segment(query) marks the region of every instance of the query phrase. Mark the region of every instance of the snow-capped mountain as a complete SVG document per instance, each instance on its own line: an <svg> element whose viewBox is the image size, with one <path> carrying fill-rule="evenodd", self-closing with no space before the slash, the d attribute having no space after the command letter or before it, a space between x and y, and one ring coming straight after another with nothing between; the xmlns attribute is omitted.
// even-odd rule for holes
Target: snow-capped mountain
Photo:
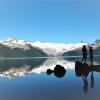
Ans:
<svg viewBox="0 0 100 100"><path fill-rule="evenodd" d="M34 48L34 46L39 48L45 52L47 54L53 56L60 56L65 52L72 50L74 50L83 46L84 45L88 45L85 43L71 44L63 44L59 43L61 44L57 43L48 43L36 42L32 42L30 43Z"/></svg>
<svg viewBox="0 0 100 100"><path fill-rule="evenodd" d="M100 54L100 40L99 39L94 42L92 43L87 43L87 48L88 54L89 56L89 47L92 46L93 48L94 54L95 56L99 56ZM81 56L82 54L82 47L80 48L68 51L63 54L63 56Z"/></svg>
<svg viewBox="0 0 100 100"><path fill-rule="evenodd" d="M13 48L21 48L25 50L31 49L30 48L30 46L37 48L41 50L49 56L58 56L59 54L59 56L63 55L64 52L75 50L82 47L84 45L88 45L88 43L82 42L75 44L69 44L55 43L51 43L36 41L37 42L31 41L18 40L9 38L6 39L0 43L8 47Z"/></svg>
<svg viewBox="0 0 100 100"><path fill-rule="evenodd" d="M1 42L0 45L0 58L20 58L35 57L47 57L47 54L43 52L43 51L38 48L30 46L32 45L22 40L7 39L7 40Z"/></svg>
<svg viewBox="0 0 100 100"><path fill-rule="evenodd" d="M30 47L26 41L22 40L18 40L10 38L8 38L1 42L2 44L11 48L24 48L22 49L26 50L30 49Z"/></svg>

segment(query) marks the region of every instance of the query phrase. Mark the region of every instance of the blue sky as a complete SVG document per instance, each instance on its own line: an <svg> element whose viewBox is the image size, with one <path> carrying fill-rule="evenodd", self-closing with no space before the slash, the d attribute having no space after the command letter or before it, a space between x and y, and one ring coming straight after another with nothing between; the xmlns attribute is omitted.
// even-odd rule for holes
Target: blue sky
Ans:
<svg viewBox="0 0 100 100"><path fill-rule="evenodd" d="M50 42L69 43L74 43L82 41L86 41L90 42L100 38L100 1L98 0L0 0L0 39L3 39L7 37L11 37L19 39L29 40L36 41L36 40L46 42Z"/></svg>

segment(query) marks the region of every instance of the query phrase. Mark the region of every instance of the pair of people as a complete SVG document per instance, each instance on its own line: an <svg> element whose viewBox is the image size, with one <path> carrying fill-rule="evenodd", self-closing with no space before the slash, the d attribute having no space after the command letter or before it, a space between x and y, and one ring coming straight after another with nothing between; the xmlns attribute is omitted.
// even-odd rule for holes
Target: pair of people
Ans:
<svg viewBox="0 0 100 100"><path fill-rule="evenodd" d="M87 50L86 45L83 45L82 51L83 53L83 57L81 61L82 63L83 61L86 62L87 56ZM89 47L89 52L90 56L91 66L93 63L93 48L91 47Z"/></svg>

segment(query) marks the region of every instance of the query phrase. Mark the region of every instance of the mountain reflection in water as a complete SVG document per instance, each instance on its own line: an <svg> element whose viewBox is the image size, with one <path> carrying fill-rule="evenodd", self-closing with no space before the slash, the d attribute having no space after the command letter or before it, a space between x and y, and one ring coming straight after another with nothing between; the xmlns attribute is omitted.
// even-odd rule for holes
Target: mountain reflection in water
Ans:
<svg viewBox="0 0 100 100"><path fill-rule="evenodd" d="M24 59L16 59L10 60L12 59L5 59L7 60L1 59L0 62L0 99L3 100L75 100L99 100L100 96L100 65L100 61L99 57L95 58L94 63L94 67L88 66L90 63L89 59L87 62L87 64L80 64L76 65L76 61L80 61L80 59L81 58L77 57L70 58L72 57L68 58L47 58L49 59L44 58ZM46 72L48 68L49 69L52 71L52 75L50 71L48 74L49 74L48 76Z"/></svg>
<svg viewBox="0 0 100 100"><path fill-rule="evenodd" d="M12 59L14 60L10 59L1 59L0 62L0 76L6 78L11 79L17 77L24 76L29 73L34 73L39 74L43 72L44 72L48 71L46 70L49 69L53 70L56 65L58 64L62 66L67 70L68 69L74 69L75 67L75 61L80 60L80 58L78 57L72 58L74 57L71 57L66 59L60 58L42 58L26 59ZM94 64L99 64L99 58L96 58L96 61L94 61Z"/></svg>
<svg viewBox="0 0 100 100"><path fill-rule="evenodd" d="M36 58L32 59L15 59L11 60L13 59L0 60L0 76L10 79L15 77L24 76L26 75L24 74L33 73L40 74L40 73L48 71L46 70L49 69L49 68L53 70L55 66L55 65L59 64L65 67L65 69L69 69L67 68L71 69L74 68L74 64L75 66L74 62L65 60L60 58L61 59L57 58L48 58L50 59L42 58Z"/></svg>

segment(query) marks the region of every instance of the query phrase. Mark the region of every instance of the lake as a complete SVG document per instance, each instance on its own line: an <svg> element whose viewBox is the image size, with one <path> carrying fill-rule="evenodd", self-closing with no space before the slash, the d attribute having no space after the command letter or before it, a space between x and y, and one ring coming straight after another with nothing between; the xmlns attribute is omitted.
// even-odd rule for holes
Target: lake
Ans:
<svg viewBox="0 0 100 100"><path fill-rule="evenodd" d="M75 61L80 61L81 58L79 57L71 57L67 58L43 58L23 59L0 59L0 99L3 100L75 100L99 100L100 96L100 73L98 72L90 72L85 83L84 80L82 77L78 77L76 76L75 67ZM46 73L47 69L51 69L54 70L54 69L57 64L61 65L65 68L66 72L64 76L59 78L53 73L49 75ZM95 57L94 60L94 65L100 65L100 57ZM88 59L87 63L90 64L90 62Z"/></svg>

